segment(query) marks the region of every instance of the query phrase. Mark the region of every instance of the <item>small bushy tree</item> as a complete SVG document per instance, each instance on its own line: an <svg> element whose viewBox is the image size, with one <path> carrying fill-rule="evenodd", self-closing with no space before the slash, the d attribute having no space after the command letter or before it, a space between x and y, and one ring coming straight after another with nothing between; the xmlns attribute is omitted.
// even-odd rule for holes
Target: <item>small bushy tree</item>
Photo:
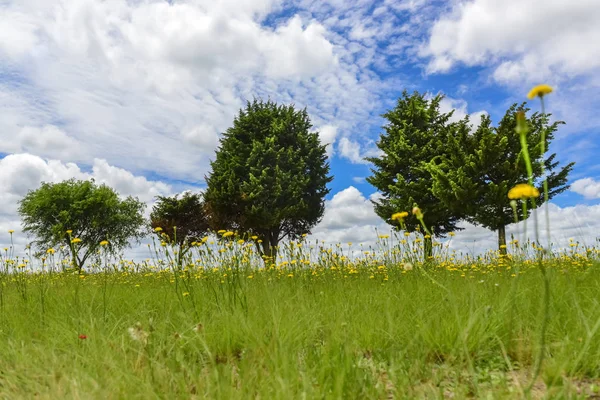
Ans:
<svg viewBox="0 0 600 400"><path fill-rule="evenodd" d="M240 111L233 124L222 136L215 160L211 164L212 170L207 179L207 188L204 196L211 226L215 230L222 229L237 230L241 233L258 236L263 242L259 249L264 256L275 257L277 244L284 238L297 239L312 228L321 220L324 210L324 197L329 191L327 185L331 180L325 147L320 141L318 133L310 131L312 126L306 109L296 110L293 105L279 105L271 101L255 101L247 103L246 108Z"/></svg>
<svg viewBox="0 0 600 400"><path fill-rule="evenodd" d="M35 237L34 245L43 250L65 244L72 252L74 266L81 270L90 256L98 250L101 241L108 240L107 251L115 254L129 246L131 240L139 240L143 235L144 218L143 213L146 204L130 196L122 200L112 188L105 185L98 185L93 181L83 181L72 179L58 183L42 183L40 188L28 192L26 196L20 200L18 211L21 217L24 231ZM76 246L72 245L75 238Z"/></svg>
<svg viewBox="0 0 600 400"><path fill-rule="evenodd" d="M152 229L160 228L163 230L157 233L160 238L163 233L167 235L180 246L200 239L207 233L209 228L207 219L201 194L193 194L189 192L185 192L180 198L179 195L169 196L157 196L157 201L153 207L150 217L150 222Z"/></svg>

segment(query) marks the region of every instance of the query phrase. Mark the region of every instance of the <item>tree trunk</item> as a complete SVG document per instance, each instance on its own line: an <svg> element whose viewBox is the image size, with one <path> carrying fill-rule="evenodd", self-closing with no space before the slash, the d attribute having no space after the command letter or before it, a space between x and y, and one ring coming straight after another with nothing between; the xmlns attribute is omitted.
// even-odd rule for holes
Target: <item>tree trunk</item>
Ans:
<svg viewBox="0 0 600 400"><path fill-rule="evenodd" d="M432 238L430 237L424 237L424 263L429 263L427 262L432 261L428 258L433 255L433 251Z"/></svg>
<svg viewBox="0 0 600 400"><path fill-rule="evenodd" d="M263 239L262 245L263 251L263 255L269 257L268 259L263 257L264 262L266 267L272 264L276 264L277 253L278 237L278 232L268 231Z"/></svg>
<svg viewBox="0 0 600 400"><path fill-rule="evenodd" d="M505 226L503 225L498 228L498 243L500 254L504 255L507 254L506 243L506 235Z"/></svg>

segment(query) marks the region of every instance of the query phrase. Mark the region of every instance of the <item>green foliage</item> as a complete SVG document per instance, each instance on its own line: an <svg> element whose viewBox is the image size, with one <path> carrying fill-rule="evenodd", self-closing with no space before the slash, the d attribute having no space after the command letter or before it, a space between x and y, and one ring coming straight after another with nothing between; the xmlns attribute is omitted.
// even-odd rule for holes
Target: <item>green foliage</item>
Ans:
<svg viewBox="0 0 600 400"><path fill-rule="evenodd" d="M505 226L514 222L514 217L508 196L508 191L517 184L527 182L527 172L521 152L520 136L515 132L516 124L515 112L520 111L528 111L523 104L519 106L515 104L509 108L497 127L493 127L489 116L482 116L480 124L475 130L469 122L468 116L453 127L452 134L448 137L444 152L429 163L427 168L433 175L433 194L454 213L462 212L468 221L499 232L499 245L505 244ZM534 113L526 121L529 127L527 138L530 155L532 161L533 179L541 194L536 200L536 206L541 205L544 201L542 186L542 162L547 174L550 199L568 188L567 177L575 163L570 163L560 169L555 154L547 155L541 153L541 135L545 131L545 148L547 149L559 125L564 123L559 121L550 124L548 115Z"/></svg>
<svg viewBox="0 0 600 400"><path fill-rule="evenodd" d="M178 195L170 196L157 196L157 201L152 210L150 217L150 224L153 229L158 227L162 228L162 232L156 232L160 238L163 233L168 235L170 240L174 240L179 245L188 244L193 241L197 241L208 232L209 227L201 195L186 192L180 199Z"/></svg>
<svg viewBox="0 0 600 400"><path fill-rule="evenodd" d="M430 100L418 93L409 94L405 91L393 109L382 116L388 120L377 144L378 148L383 152L383 156L366 158L375 165L372 171L373 175L367 178L368 182L377 188L383 196L374 202L375 212L389 224L398 226L398 224L390 219L393 213L404 211L410 212L415 203L422 209L424 222L434 235L442 236L446 233L457 230L456 224L462 216L460 212L449 212L448 208L435 196L432 190L433 179L427 168L429 162L442 153L451 128L449 121L451 113L440 113L439 106L442 96L437 96ZM414 218L407 218L405 223L408 230L419 230L419 221Z"/></svg>
<svg viewBox="0 0 600 400"><path fill-rule="evenodd" d="M80 181L72 179L58 183L42 183L41 187L28 193L20 202L18 211L22 219L24 231L36 237L34 244L41 250L61 245L73 248L70 238L78 238L82 241L77 244L73 260L78 268L82 268L89 256L98 250L100 241L106 240L110 243L107 250L114 254L128 246L131 239L140 239L143 235L142 228L145 222L142 215L145 205L136 198L128 197L122 201L113 189L105 185L98 186L92 181ZM72 235L67 235L66 230L72 230Z"/></svg>
<svg viewBox="0 0 600 400"><path fill-rule="evenodd" d="M268 256L273 255L273 249L283 238L298 239L302 233L308 233L320 220L324 211L324 197L330 190L325 186L331 181L325 148L320 142L318 133L309 132L312 126L306 110L296 111L293 105L285 106L269 101L265 102L255 100L247 105L234 120L233 125L223 134L210 175L206 180L208 186L204 197L210 217L210 224L213 229L229 229L259 236L263 241L263 253Z"/></svg>

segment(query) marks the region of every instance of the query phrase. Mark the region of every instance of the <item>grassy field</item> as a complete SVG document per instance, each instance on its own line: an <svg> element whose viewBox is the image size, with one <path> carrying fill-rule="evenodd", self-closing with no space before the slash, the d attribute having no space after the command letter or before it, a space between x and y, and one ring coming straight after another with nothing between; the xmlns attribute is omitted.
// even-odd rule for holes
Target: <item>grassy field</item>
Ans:
<svg viewBox="0 0 600 400"><path fill-rule="evenodd" d="M266 268L248 259L235 243L216 255L224 257L220 269L201 266L210 253L189 253L188 262L178 267L173 254L159 248L162 259L140 264L99 260L81 275L69 269L59 272L45 264L43 274L30 263L6 256L1 260L4 271L0 276L0 399L100 398L104 399L205 398L313 399L500 398L588 398L600 395L600 266L596 249L569 252L544 261L550 280L551 293L544 359L539 377L530 385L540 346L543 282L536 262L491 254L483 258L458 261L455 255L441 252L430 264L403 264L399 259L371 257L351 262L341 248L321 251L326 257L315 263L287 261Z"/></svg>

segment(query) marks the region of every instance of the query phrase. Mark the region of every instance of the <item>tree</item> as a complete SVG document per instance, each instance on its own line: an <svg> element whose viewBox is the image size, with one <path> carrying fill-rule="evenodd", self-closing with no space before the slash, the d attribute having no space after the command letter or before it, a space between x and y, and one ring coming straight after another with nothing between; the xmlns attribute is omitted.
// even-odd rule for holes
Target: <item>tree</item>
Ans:
<svg viewBox="0 0 600 400"><path fill-rule="evenodd" d="M157 234L165 233L180 246L193 241L197 241L209 231L208 220L205 213L204 206L201 195L185 192L180 199L178 195L170 196L157 196L157 201L152 210L150 217L150 224L153 229L158 228L163 230Z"/></svg>
<svg viewBox="0 0 600 400"><path fill-rule="evenodd" d="M257 247L263 256L275 257L277 244L285 238L298 239L303 233L307 233L321 220L324 210L324 197L330 190L325 186L331 181L325 148L320 142L318 133L309 131L312 126L306 110L296 111L293 105L279 105L271 101L255 101L247 103L246 108L241 110L221 139L215 160L211 162L212 170L207 179L207 188L204 196L213 230L224 229L237 230L245 234L258 235L263 245Z"/></svg>
<svg viewBox="0 0 600 400"><path fill-rule="evenodd" d="M72 249L73 265L81 271L89 256L95 253L99 248L101 241L108 240L107 250L113 254L129 246L130 239L139 240L143 235L144 218L142 214L146 204L130 196L122 201L113 189L105 185L98 186L93 181L80 181L72 179L58 183L42 183L41 187L28 193L19 203L18 211L21 217L24 231L36 237L34 243L39 249L43 250L63 244Z"/></svg>
<svg viewBox="0 0 600 400"><path fill-rule="evenodd" d="M427 166L433 177L433 194L450 209L464 213L466 220L498 232L499 249L504 253L506 248L506 226L514 222L514 215L507 192L517 184L527 182L528 178L524 161L522 156L519 135L515 132L517 111L528 112L524 104L514 104L507 111L497 127L493 127L489 115L482 116L479 126L473 130L467 117L457 125L453 133L448 139L445 151ZM547 155L541 153L541 135L545 130L545 148L547 149L561 121L549 123L549 116L535 112L527 121L530 130L527 135L528 147L532 163L534 181L542 194L536 200L536 206L541 205L544 201L542 186L542 164L547 175L550 199L568 188L567 177L575 163L570 163L560 169L555 154Z"/></svg>
<svg viewBox="0 0 600 400"><path fill-rule="evenodd" d="M382 196L377 200L373 201L375 212L389 224L399 227L390 217L396 212L411 211L414 205L418 205L423 212L425 224L434 235L442 236L449 232L459 229L456 225L462 216L460 212L452 213L434 194L432 190L433 179L426 167L431 160L443 153L446 139L452 126L449 122L452 113L441 113L439 107L442 96L437 96L429 100L423 95L416 92L410 95L404 90L402 97L398 99L396 107L382 116L389 122L383 127L384 131L380 136L377 146L384 153L379 157L366 158L375 166L371 169L372 175L366 180L378 189ZM421 232L424 236L424 255L425 261L432 253L432 241L425 232ZM407 230L419 230L419 222L412 217L405 221Z"/></svg>

